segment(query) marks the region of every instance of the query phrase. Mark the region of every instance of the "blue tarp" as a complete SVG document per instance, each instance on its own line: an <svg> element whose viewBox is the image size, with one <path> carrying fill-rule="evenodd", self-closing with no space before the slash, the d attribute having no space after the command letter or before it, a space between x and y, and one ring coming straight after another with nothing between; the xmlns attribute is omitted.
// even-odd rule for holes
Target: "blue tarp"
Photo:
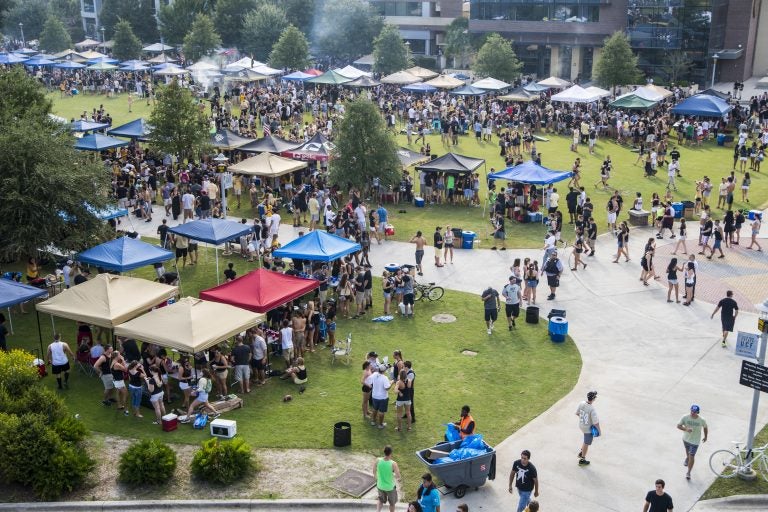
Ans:
<svg viewBox="0 0 768 512"><path fill-rule="evenodd" d="M90 151L100 151L129 145L130 142L99 134L90 134L78 139L75 144L75 149Z"/></svg>
<svg viewBox="0 0 768 512"><path fill-rule="evenodd" d="M152 126L147 123L145 119L140 118L107 131L107 135L122 137L127 137L132 139L147 140L152 130Z"/></svg>
<svg viewBox="0 0 768 512"><path fill-rule="evenodd" d="M151 69L145 64L131 63L133 64L125 64L120 66L120 70L123 71L132 71L130 72L139 71L143 71Z"/></svg>
<svg viewBox="0 0 768 512"><path fill-rule="evenodd" d="M274 257L330 262L344 256L361 250L360 244L326 232L318 230L315 230L310 233L299 238L287 244L273 253Z"/></svg>
<svg viewBox="0 0 768 512"><path fill-rule="evenodd" d="M192 239L216 245L235 239L250 233L252 228L245 224L230 220L210 218L210 219L197 220L169 228L170 232Z"/></svg>
<svg viewBox="0 0 768 512"><path fill-rule="evenodd" d="M280 80L289 81L300 81L302 82L309 79L314 78L315 75L304 73L300 71L297 71L284 76Z"/></svg>
<svg viewBox="0 0 768 512"><path fill-rule="evenodd" d="M80 120L74 122L70 124L70 130L78 132L86 132L106 128L110 125L108 123L94 122Z"/></svg>
<svg viewBox="0 0 768 512"><path fill-rule="evenodd" d="M672 113L680 115L688 115L706 117L720 117L731 110L732 108L729 104L720 98L706 94L698 94L682 101L672 108Z"/></svg>
<svg viewBox="0 0 768 512"><path fill-rule="evenodd" d="M128 237L123 237L102 244L87 250L76 255L75 259L81 262L120 272L125 272L148 265L168 260L174 257L174 253L153 245Z"/></svg>
<svg viewBox="0 0 768 512"><path fill-rule="evenodd" d="M424 83L415 83L401 87L401 90L409 92L413 92L424 93L433 92L437 90L437 88L431 85Z"/></svg>
<svg viewBox="0 0 768 512"><path fill-rule="evenodd" d="M44 289L34 287L6 279L0 279L0 308L4 308L28 301L34 298L47 295L48 292Z"/></svg>
<svg viewBox="0 0 768 512"><path fill-rule="evenodd" d="M488 175L488 179L496 179L526 183L541 185L558 182L572 177L573 173L570 171L558 171L549 169L529 160L519 165Z"/></svg>
<svg viewBox="0 0 768 512"><path fill-rule="evenodd" d="M87 62L88 65L92 65L100 63L111 64L118 64L119 62L118 60L113 58L107 57L97 57L99 58L89 59Z"/></svg>

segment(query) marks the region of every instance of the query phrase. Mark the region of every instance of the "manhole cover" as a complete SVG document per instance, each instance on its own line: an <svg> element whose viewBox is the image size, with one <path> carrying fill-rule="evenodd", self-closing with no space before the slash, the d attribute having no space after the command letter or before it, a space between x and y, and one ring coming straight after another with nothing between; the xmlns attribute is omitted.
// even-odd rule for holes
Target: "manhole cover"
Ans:
<svg viewBox="0 0 768 512"><path fill-rule="evenodd" d="M432 317L432 321L436 323L452 323L456 321L456 317L453 315L445 313L439 313L441 314L437 314Z"/></svg>
<svg viewBox="0 0 768 512"><path fill-rule="evenodd" d="M353 496L359 498L369 490L375 486L376 482L372 475L353 469L346 470L346 471L330 484L330 487L342 492Z"/></svg>
<svg viewBox="0 0 768 512"><path fill-rule="evenodd" d="M477 354L477 352L471 350L465 349L461 352L462 355L471 356L476 356Z"/></svg>

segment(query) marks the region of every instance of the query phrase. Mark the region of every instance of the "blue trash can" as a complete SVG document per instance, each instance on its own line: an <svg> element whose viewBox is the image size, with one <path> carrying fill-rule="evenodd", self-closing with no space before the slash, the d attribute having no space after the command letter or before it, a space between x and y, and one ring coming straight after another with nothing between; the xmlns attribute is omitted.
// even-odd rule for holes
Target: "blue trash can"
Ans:
<svg viewBox="0 0 768 512"><path fill-rule="evenodd" d="M558 343L564 342L568 331L568 322L565 318L561 317L551 317L549 321L548 329L551 341Z"/></svg>
<svg viewBox="0 0 768 512"><path fill-rule="evenodd" d="M684 209L684 206L682 202L673 202L672 205L674 212L674 219L678 219L682 218Z"/></svg>
<svg viewBox="0 0 768 512"><path fill-rule="evenodd" d="M462 231L462 249L473 249L475 239L477 235L475 232L469 231Z"/></svg>
<svg viewBox="0 0 768 512"><path fill-rule="evenodd" d="M717 145L720 146L724 146L725 140L725 134L721 134L723 133L717 135Z"/></svg>

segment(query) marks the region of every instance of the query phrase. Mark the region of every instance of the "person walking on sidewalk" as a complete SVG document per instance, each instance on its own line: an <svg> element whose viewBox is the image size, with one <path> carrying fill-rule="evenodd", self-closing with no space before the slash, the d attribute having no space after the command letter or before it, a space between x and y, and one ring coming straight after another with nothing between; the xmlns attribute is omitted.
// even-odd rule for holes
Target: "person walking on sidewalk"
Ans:
<svg viewBox="0 0 768 512"><path fill-rule="evenodd" d="M757 235L759 234L761 227L762 214L756 214L755 219L751 224L751 241L750 245L745 248L752 249L753 245L757 245L757 251L762 251L762 247L757 241Z"/></svg>
<svg viewBox="0 0 768 512"><path fill-rule="evenodd" d="M388 445L383 448L384 456L378 458L373 467L373 474L376 481L378 495L377 504L377 512L380 512L384 504L388 502L390 512L394 512L398 497L396 486L396 481L401 481L401 476L398 465L392 458L392 447Z"/></svg>
<svg viewBox="0 0 768 512"><path fill-rule="evenodd" d="M416 266L416 270L419 276L423 276L423 269L422 262L424 254L424 248L427 242L423 236L421 231L417 231L415 236L411 238L409 242L416 244L415 256Z"/></svg>
<svg viewBox="0 0 768 512"><path fill-rule="evenodd" d="M544 265L541 271L541 274L546 274L547 278L547 282L550 289L550 294L547 298L547 300L554 300L556 295L556 291L559 286L559 280L564 268L562 262L558 259L556 250L549 255L549 260Z"/></svg>
<svg viewBox="0 0 768 512"><path fill-rule="evenodd" d="M700 409L699 405L693 404L690 409L690 414L683 416L677 426L677 429L683 431L683 441L685 453L684 466L687 467L686 479L690 480L691 475L691 471L694 465L696 453L700 444L707 441L708 433L708 427L706 421L699 415ZM702 430L704 435L702 436Z"/></svg>
<svg viewBox="0 0 768 512"><path fill-rule="evenodd" d="M499 293L491 287L489 287L482 293L481 298L484 304L484 316L487 326L487 334L491 335L494 327L494 323L497 319L498 315L498 311L500 308L500 304Z"/></svg>
<svg viewBox="0 0 768 512"><path fill-rule="evenodd" d="M649 491L646 496L644 505L643 512L673 512L673 502L671 496L664 491L665 483L663 479L657 479L655 482L655 490Z"/></svg>
<svg viewBox="0 0 768 512"><path fill-rule="evenodd" d="M575 414L579 417L579 427L583 435L583 443L581 449L578 454L579 460L579 465L587 465L591 462L585 458L595 436L599 436L601 432L598 415L593 405L593 403L597 396L597 391L588 391L586 401L582 401L579 405Z"/></svg>
<svg viewBox="0 0 768 512"><path fill-rule="evenodd" d="M517 512L523 512L529 504L531 500L531 493L535 497L539 497L539 485L536 467L530 461L531 454L529 450L522 450L520 459L514 462L509 477L509 489L510 494L514 493L514 489L517 488L520 498L518 503Z"/></svg>
<svg viewBox="0 0 768 512"><path fill-rule="evenodd" d="M508 322L508 328L510 332L515 326L515 320L519 317L520 311L520 303L522 299L522 295L520 285L521 279L514 275L509 277L509 283L505 285L502 291L502 294L505 299L505 311Z"/></svg>
<svg viewBox="0 0 768 512"><path fill-rule="evenodd" d="M435 255L434 253L436 267L441 267L445 266L441 263L441 256L443 249L444 238L441 232L441 227L436 227L433 237L434 239Z"/></svg>
<svg viewBox="0 0 768 512"><path fill-rule="evenodd" d="M729 290L726 293L726 297L720 300L717 305L711 316L712 319L719 310L721 313L722 339L722 347L726 347L726 340L729 333L733 331L736 317L738 316L739 310L737 302L733 298L733 291Z"/></svg>

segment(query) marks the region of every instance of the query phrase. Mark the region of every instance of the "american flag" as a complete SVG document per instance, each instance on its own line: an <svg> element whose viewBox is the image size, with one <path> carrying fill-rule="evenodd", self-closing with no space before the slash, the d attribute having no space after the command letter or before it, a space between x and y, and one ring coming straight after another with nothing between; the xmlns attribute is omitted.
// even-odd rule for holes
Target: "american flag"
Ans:
<svg viewBox="0 0 768 512"><path fill-rule="evenodd" d="M269 137L271 134L270 124L269 122L265 122L263 126L263 133L264 137Z"/></svg>

